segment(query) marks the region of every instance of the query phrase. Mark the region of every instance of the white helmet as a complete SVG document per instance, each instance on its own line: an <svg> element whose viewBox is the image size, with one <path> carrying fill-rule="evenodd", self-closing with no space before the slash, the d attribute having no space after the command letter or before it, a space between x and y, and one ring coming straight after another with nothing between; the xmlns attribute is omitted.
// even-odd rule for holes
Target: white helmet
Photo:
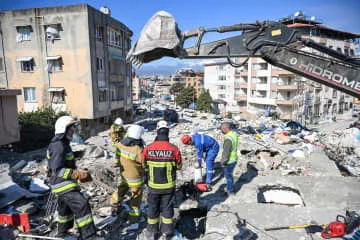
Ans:
<svg viewBox="0 0 360 240"><path fill-rule="evenodd" d="M136 125L132 125L128 128L127 132L127 136L131 138L138 139L140 139L144 132L144 128L142 126Z"/></svg>
<svg viewBox="0 0 360 240"><path fill-rule="evenodd" d="M74 124L78 123L77 122L75 119L69 116L63 116L59 118L58 118L55 124L55 134L63 134L65 133L68 126Z"/></svg>
<svg viewBox="0 0 360 240"><path fill-rule="evenodd" d="M123 125L123 120L120 118L116 118L116 121L115 119L114 124L121 126Z"/></svg>
<svg viewBox="0 0 360 240"><path fill-rule="evenodd" d="M164 120L162 120L158 122L157 125L157 130L159 130L161 128L169 128L168 125L168 123Z"/></svg>

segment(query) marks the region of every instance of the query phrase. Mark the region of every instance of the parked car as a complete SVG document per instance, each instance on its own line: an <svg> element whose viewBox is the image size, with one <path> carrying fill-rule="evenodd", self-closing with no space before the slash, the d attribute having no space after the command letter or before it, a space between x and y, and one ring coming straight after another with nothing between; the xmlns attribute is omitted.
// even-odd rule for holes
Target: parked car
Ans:
<svg viewBox="0 0 360 240"><path fill-rule="evenodd" d="M196 111L192 109L183 109L183 113L185 116L192 117L196 117L197 115Z"/></svg>

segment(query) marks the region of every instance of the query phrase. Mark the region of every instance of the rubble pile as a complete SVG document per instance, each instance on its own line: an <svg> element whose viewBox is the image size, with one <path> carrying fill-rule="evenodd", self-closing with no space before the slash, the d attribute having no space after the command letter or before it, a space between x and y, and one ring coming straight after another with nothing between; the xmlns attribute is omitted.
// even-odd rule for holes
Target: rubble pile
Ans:
<svg viewBox="0 0 360 240"><path fill-rule="evenodd" d="M325 145L325 150L329 157L346 170L350 175L355 176L360 176L360 130L356 128L351 128L341 131L335 131L330 135L326 135L321 138L321 142Z"/></svg>
<svg viewBox="0 0 360 240"><path fill-rule="evenodd" d="M323 154L323 148L328 156L344 168L353 176L360 176L360 131L355 128L342 131L337 131L329 135L321 134L321 132L309 129L296 122L285 123L262 117L257 119L231 119L232 125L239 136L239 146L238 150L239 160L234 172L234 181L241 182L241 186L252 181L256 177L285 177L290 175L300 177L322 176L322 169L314 167L314 155L319 153ZM44 215L47 207L46 201L50 191L46 184L47 168L47 161L45 157L45 148L31 153L7 155L8 162L12 162L11 167L7 164L0 164L1 181L5 179L2 188L15 189L10 191L5 191L5 195L1 195L0 208L4 213L25 212L29 214L30 219ZM77 160L77 166L82 169L88 169L94 181L86 184L81 184L82 191L89 200L94 214L95 223L108 219L111 212L109 205L109 200L119 181L118 177L112 168L115 152L107 130L84 141L80 138L76 138L71 144L72 149ZM223 196L225 181L223 177L223 170L219 163L221 156L221 149L215 162L215 179L220 179L219 184L214 186L215 190L208 194L202 194L199 202L190 204L177 194L176 204L179 208L177 215L182 230L176 233L176 239L187 239L183 236L194 234L195 232L187 231L189 222L188 218L206 229L196 232L199 236L210 240L211 232L218 232L220 236L240 234L238 228L232 225L226 224L229 229L224 231L216 227L220 218L231 219L235 222L237 218L233 213L228 213L228 206L219 204L227 198ZM183 145L180 139L183 134L191 134L197 132L206 134L212 137L222 144L225 137L218 128L221 121L229 121L210 114L201 114L196 117L183 117L179 123L171 124L170 136L170 142L176 145L180 148L183 160L183 169L177 173L178 185L191 181L194 176L193 169L197 159L197 150L193 147ZM114 239L135 239L142 231L146 224L146 189L143 196L142 215L140 225L135 228L123 227L123 222L116 221L110 229L103 229L110 236L119 236ZM143 138L145 144L150 144L156 137L156 119L143 119L139 123L146 129ZM265 202L279 202L279 188L264 193ZM191 209L198 209L200 203L208 208L208 212L201 216L195 216ZM283 192L291 201L295 200L300 201L293 192ZM189 205L190 212L180 214L184 207ZM124 207L128 208L125 200Z"/></svg>

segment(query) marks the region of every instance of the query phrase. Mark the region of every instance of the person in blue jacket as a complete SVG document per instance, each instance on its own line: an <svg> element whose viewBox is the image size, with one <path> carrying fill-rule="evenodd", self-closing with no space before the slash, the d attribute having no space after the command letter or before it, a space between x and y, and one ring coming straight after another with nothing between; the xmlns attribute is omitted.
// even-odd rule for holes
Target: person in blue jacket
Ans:
<svg viewBox="0 0 360 240"><path fill-rule="evenodd" d="M213 138L205 134L202 134L196 133L192 135L187 134L182 137L181 139L183 144L190 145L194 145L198 150L197 154L198 158L198 162L200 166L201 165L203 158L204 160L205 159L207 169L206 176L206 182L209 186L211 185L214 172L214 163L216 158L219 151L219 145L217 141ZM204 154L205 154L205 158L204 158Z"/></svg>

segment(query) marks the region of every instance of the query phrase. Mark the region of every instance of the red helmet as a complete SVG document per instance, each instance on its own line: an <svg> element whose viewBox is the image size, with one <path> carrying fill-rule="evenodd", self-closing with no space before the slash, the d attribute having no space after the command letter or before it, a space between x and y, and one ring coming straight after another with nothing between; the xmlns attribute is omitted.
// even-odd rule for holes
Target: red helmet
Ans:
<svg viewBox="0 0 360 240"><path fill-rule="evenodd" d="M182 143L184 144L188 144L191 139L192 139L190 135L186 134L187 135L183 135L181 139Z"/></svg>

